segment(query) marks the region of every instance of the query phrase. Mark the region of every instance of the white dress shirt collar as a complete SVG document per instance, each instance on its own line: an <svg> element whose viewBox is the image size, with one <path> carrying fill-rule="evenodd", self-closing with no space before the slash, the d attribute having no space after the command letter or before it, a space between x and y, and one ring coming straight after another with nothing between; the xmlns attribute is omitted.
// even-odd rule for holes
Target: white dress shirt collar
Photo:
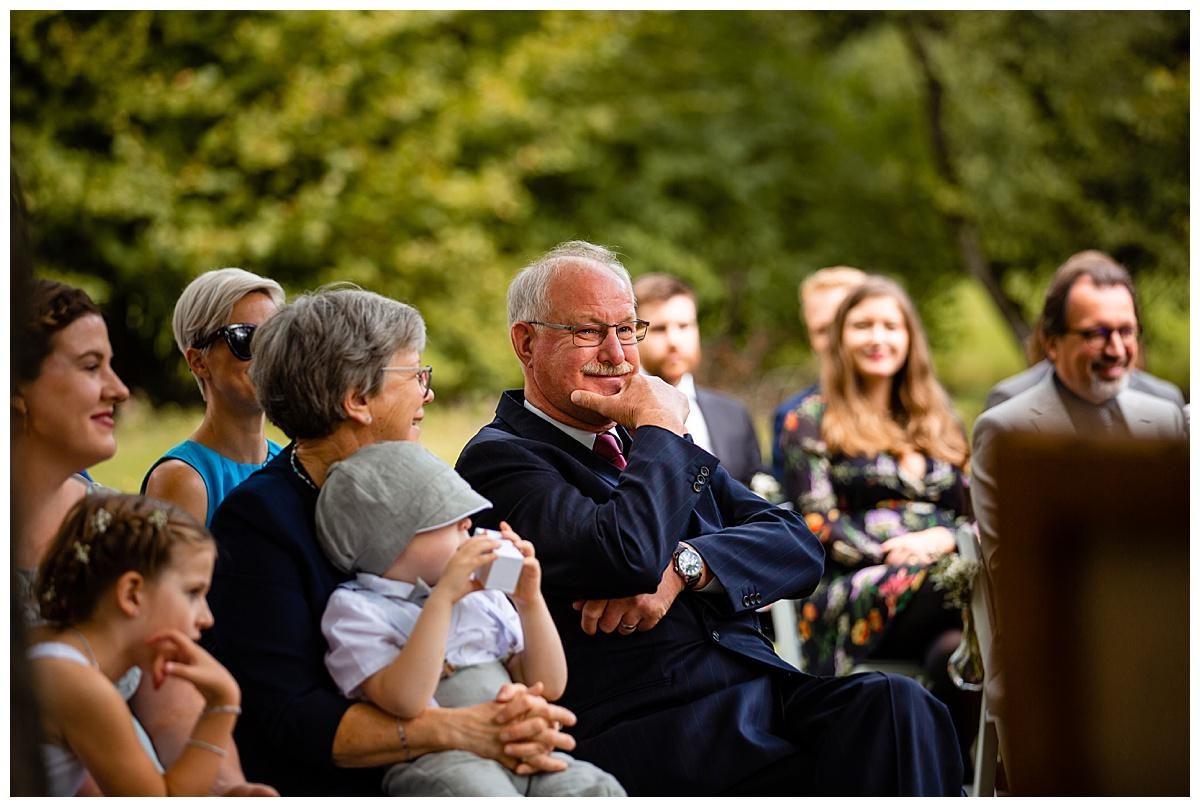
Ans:
<svg viewBox="0 0 1200 807"><path fill-rule="evenodd" d="M556 420L525 399L524 404L525 408L540 417L580 443L590 451L593 447L597 433L573 427ZM618 445L621 445L621 441L614 428L608 431L617 439Z"/></svg>
<svg viewBox="0 0 1200 807"><path fill-rule="evenodd" d="M681 377L676 385L677 389L686 395L690 402L696 403L696 388L693 375L689 373L685 373Z"/></svg>

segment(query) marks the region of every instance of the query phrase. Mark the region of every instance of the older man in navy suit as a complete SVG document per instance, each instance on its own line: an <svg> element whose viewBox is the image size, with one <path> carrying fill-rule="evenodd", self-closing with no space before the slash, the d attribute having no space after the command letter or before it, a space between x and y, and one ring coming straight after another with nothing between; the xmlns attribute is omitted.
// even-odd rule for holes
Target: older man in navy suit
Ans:
<svg viewBox="0 0 1200 807"><path fill-rule="evenodd" d="M610 251L585 242L567 242L523 270L509 287L510 337L524 372L524 388L503 393L494 419L464 449L456 467L495 507L476 520L489 527L503 518L535 545L543 567L543 590L566 649L570 676L562 702L578 714L576 754L612 772L633 795L960 794L963 768L953 727L945 708L912 680L875 673L836 678L806 676L779 659L759 629L754 610L777 599L804 597L820 580L823 550L798 514L774 507L733 481L716 457L695 445L686 432L687 398L663 380L639 373L638 343L649 325L637 319L630 276Z"/></svg>

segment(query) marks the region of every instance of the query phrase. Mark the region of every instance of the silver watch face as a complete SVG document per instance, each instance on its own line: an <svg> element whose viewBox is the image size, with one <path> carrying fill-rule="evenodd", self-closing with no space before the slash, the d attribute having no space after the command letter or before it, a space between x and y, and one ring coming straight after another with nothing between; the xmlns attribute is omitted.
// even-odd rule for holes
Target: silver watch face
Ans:
<svg viewBox="0 0 1200 807"><path fill-rule="evenodd" d="M700 556L695 550L689 549L683 549L676 557L677 568L686 579L698 578L702 572L703 564Z"/></svg>

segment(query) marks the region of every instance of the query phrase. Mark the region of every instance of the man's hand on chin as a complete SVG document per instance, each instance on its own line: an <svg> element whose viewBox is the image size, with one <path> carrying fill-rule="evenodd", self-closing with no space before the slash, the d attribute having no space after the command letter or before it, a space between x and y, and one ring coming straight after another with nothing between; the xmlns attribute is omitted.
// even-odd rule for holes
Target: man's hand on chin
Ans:
<svg viewBox="0 0 1200 807"><path fill-rule="evenodd" d="M571 399L574 404L596 412L618 423L632 431L641 426L652 425L661 427L682 436L686 431L685 423L690 409L686 396L674 387L659 378L636 373L629 376L629 382L623 390L611 395L603 395L579 388L571 393Z"/></svg>

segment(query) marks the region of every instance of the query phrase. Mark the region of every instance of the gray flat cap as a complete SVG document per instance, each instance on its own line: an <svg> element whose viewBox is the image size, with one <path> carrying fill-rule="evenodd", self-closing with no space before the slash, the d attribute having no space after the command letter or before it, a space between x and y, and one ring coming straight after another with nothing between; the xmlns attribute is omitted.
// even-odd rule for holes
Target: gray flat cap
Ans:
<svg viewBox="0 0 1200 807"><path fill-rule="evenodd" d="M417 443L409 441L388 441L365 446L346 459L332 465L319 495L316 512L317 537L323 551L336 568L348 573L363 571L379 575L388 569L417 533L442 527L492 506L490 501L480 495L450 466Z"/></svg>

